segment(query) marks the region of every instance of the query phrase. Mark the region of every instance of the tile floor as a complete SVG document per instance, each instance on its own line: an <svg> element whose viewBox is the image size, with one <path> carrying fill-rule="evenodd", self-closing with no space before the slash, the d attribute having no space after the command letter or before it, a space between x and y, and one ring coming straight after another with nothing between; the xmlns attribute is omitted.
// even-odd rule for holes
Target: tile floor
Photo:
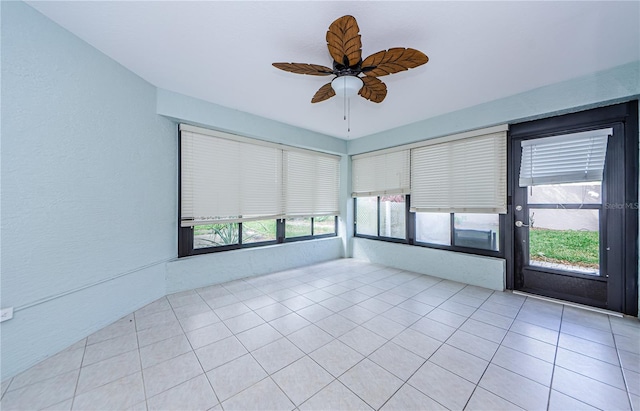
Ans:
<svg viewBox="0 0 640 411"><path fill-rule="evenodd" d="M100 410L432 410L504 410L511 409L552 410L640 410L640 321L632 318L618 318L504 292L498 292L348 259L172 294L142 308L2 384L1 409Z"/></svg>

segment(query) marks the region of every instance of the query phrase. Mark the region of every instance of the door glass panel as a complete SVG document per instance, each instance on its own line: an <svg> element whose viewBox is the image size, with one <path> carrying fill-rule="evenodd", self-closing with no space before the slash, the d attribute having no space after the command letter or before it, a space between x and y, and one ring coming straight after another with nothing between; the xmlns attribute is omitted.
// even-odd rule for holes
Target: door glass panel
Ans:
<svg viewBox="0 0 640 411"><path fill-rule="evenodd" d="M600 262L599 253L599 209L551 209L529 208L529 261L531 265L563 270L576 271L581 273L599 275Z"/></svg>
<svg viewBox="0 0 640 411"><path fill-rule="evenodd" d="M590 183L557 184L532 186L527 188L528 200L528 204L601 204L602 200L601 191L601 182L594 182Z"/></svg>

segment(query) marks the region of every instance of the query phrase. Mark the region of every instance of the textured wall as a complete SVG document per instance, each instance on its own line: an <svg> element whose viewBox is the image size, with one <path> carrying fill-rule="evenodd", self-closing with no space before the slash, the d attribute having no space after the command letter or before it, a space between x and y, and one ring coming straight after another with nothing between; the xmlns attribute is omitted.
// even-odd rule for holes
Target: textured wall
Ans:
<svg viewBox="0 0 640 411"><path fill-rule="evenodd" d="M357 238L353 238L353 257L370 262L389 266L459 282L483 287L496 290L504 290L505 286L506 270L504 259L473 255L443 250L431 249L417 246Z"/></svg>
<svg viewBox="0 0 640 411"><path fill-rule="evenodd" d="M344 140L289 125L226 107L166 90L158 89L157 94L157 112L178 122L183 122L263 140L267 141L338 154L346 154L347 142Z"/></svg>
<svg viewBox="0 0 640 411"><path fill-rule="evenodd" d="M1 307L16 307L15 318L0 324L2 379L14 374L163 294L240 277L284 269L346 255L496 289L504 287L504 264L502 260L352 238L353 209L349 194L349 160L343 157L341 238L173 260L176 254L177 179L175 123L155 114L278 142L339 153L358 153L490 125L627 99L640 94L639 62L564 83L551 86L368 137L347 142L225 108L192 102L190 98L161 90L156 89L21 2L0 2L2 70L1 153Z"/></svg>
<svg viewBox="0 0 640 411"><path fill-rule="evenodd" d="M520 122L597 107L638 98L640 94L640 60L604 71L559 83L546 86L497 100L471 107L357 139L348 141L348 154L356 154L419 141L500 124Z"/></svg>
<svg viewBox="0 0 640 411"><path fill-rule="evenodd" d="M2 132L1 305L16 308L14 319L1 323L2 377L10 376L141 306L165 294L165 262L176 255L177 174L176 124L156 114L156 89L22 2L1 2L2 66L1 90L2 98Z"/></svg>
<svg viewBox="0 0 640 411"><path fill-rule="evenodd" d="M172 293L257 275L261 275L317 263L343 257L342 242L340 236L316 240L296 242L278 245L222 252L177 259L167 264L167 293Z"/></svg>

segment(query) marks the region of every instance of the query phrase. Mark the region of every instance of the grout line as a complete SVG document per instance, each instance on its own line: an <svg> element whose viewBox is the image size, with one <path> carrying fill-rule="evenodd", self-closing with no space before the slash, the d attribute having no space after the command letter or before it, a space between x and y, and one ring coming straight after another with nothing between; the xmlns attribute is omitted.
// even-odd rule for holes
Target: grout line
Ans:
<svg viewBox="0 0 640 411"><path fill-rule="evenodd" d="M395 280L400 280L400 278L395 278L395 276L403 273L403 271L387 275L383 277L373 274L380 270L375 270L370 272L358 274L354 277L353 275L347 279L344 279L342 275L335 274L332 277L340 278L340 280L335 280L332 284L319 287L310 284L311 283L323 278L321 272L305 273L303 277L294 277L288 276L284 281L294 280L294 279L299 278L305 280L296 280L301 283L291 287L295 287L305 285L309 285L313 287L317 290L322 290L325 288L341 284L346 281L354 281L354 278L359 278L363 281L355 280L356 281L362 283L362 286L370 285L380 282L388 282L384 284L385 286L394 285L390 288L381 289L380 293L372 296L367 295L366 299L356 303L346 300L351 304L348 308L356 307L363 302L371 300L374 301L379 301L389 305L391 308L380 313L375 313L376 315L372 318L383 318L401 326L404 327L402 332L411 328L412 325L424 318L432 311L438 308L440 308L450 313L459 315L458 313L441 308L441 306L463 291L466 287L466 286L454 292L446 286L444 290L453 292L453 294L448 297L441 303L436 306L429 312L423 315L407 310L413 314L417 314L420 318L409 325L404 324L391 318L386 317L383 315L391 309L395 308L407 301L411 300L423 304L427 304L414 298L419 294L432 288L446 280L441 280L431 285L410 297L399 294L403 299L402 301L396 304L388 302L381 298L377 298L381 295L387 293L394 293L395 289L405 285L413 279L411 279L396 284ZM315 393L301 404L295 407L299 407L319 392L326 388L329 385L336 381L359 398L366 404L369 404L364 399L351 390L348 386L338 379L351 369L361 363L364 359L368 359L386 371L395 376L395 374L390 372L384 367L369 358L373 353L368 355L364 355L355 349L346 344L350 348L364 356L360 361L358 361L351 367L338 377L335 377L319 363L307 353L301 350L303 354L303 356L282 368L285 368L305 357L307 357L321 368L328 372L331 376L333 378L330 383L326 385ZM611 313L604 310L592 309L588 307L584 307L577 304L575 305L565 302L532 295L520 292L513 292L513 294L520 295L529 298L536 298L562 304L562 313L560 319L562 323L565 313L566 306L575 306L578 308L582 308L607 314L611 316L621 317L623 316L616 313ZM400 378L402 382L397 390L384 401L383 405L388 403L398 392L403 386L408 385L414 388L411 384L407 383L429 360L452 336L448 336L443 343L439 341L440 345L428 358L424 360L418 368L406 379ZM240 300L236 303L241 303L248 307L249 311L260 317L264 324L270 325L271 322L283 317L281 316L268 322L258 315L256 311L266 307L260 307L253 309L245 303L255 298L259 298L263 296L269 296L271 292L265 292L251 284L250 285L262 293L261 295L240 301ZM138 350L141 371L143 382L143 390L145 405L148 408L146 393L146 389L144 385L144 373L142 369L142 364L140 352L140 343L138 333L138 327L136 315L134 311L133 317L135 328ZM549 409L552 390L553 380L556 364L555 365L558 351L558 344L560 336L560 332L557 333L551 379L549 386L549 393L547 399L547 409ZM623 373L623 377L628 397L633 410L633 403L627 380L622 363L619 350L618 349L614 338L615 347L619 363ZM466 406L467 405L478 388L480 382L487 371L488 368L491 364L498 350L496 350L489 361L477 383L474 384L475 386L467 400ZM319 328L324 331L324 330L316 324L323 319L311 322L307 325L289 334L285 335L276 329L282 336L281 337L299 349L295 343L288 338L294 333L312 325ZM191 347L191 351L196 357L202 371L205 371L199 359L194 350L190 340L186 337L186 333L183 326L182 321L178 319L178 324L190 347ZM452 327L456 330L450 335L453 335L456 331L460 330L462 326L471 319L471 316L476 312L482 308L482 304L476 307L470 305L469 307L474 309L473 313L469 315L463 315L467 318L457 327ZM228 329L233 337L237 339L242 346L244 345L237 336L237 335L254 328L255 326L237 333L232 332L224 321L218 317L220 323ZM298 312L307 308L317 306L323 307L329 309L321 304L324 300L317 302L313 299L313 304L309 306L296 310L291 310L291 313L295 313L299 316ZM517 313L514 318L511 318L511 324L498 344L498 349L502 346L502 343L510 331L517 317ZM269 377L274 384L279 387L278 383L273 379L273 375L280 371L279 370L271 374L267 372L255 358L254 359L266 373L268 375L257 383L263 381ZM316 290L307 291L306 293L301 294L294 291L290 288L286 287L280 290L272 291L275 292L285 290L290 290L297 294L297 296L292 298L303 296ZM350 321L350 319L340 313L345 309L335 312L331 309L328 310L331 311L330 317L331 316L337 315L338 317L345 318ZM376 352L376 351L390 342L391 342L399 333L390 338L382 336L385 340L384 344L372 352ZM348 331L347 333L342 334L336 339L331 333L327 333L333 338L330 341L323 345L324 346L334 341L338 341L343 342L339 339L344 335L352 331ZM487 297L483 299L483 304L490 300L491 297L495 294L499 294L502 292L488 290L492 292ZM362 327L367 330L376 333L363 326L363 324L371 320L371 319L362 323L354 322L356 325L355 329ZM89 345L86 337L84 347L83 358L81 362L81 368L84 361L84 355L86 354L86 350ZM222 407L222 403L220 402L217 394L210 381L208 381L211 387L220 407ZM214 309L207 301L203 299L206 304L213 314L217 316ZM524 302L518 307L518 313L520 313L525 305ZM364 279L368 275L373 276L365 284ZM169 307L177 318L173 305L169 304ZM359 286L352 289L350 285L348 292L356 291ZM340 298L340 295L329 294L333 295L328 299L335 298ZM76 391L79 383L80 375L76 381ZM231 295L236 295L232 291L224 289ZM476 337L484 339L495 343L495 340L489 340L480 336ZM247 290L237 290L236 293L240 294ZM433 320L441 324L451 326L451 325L435 320ZM278 304L283 305L281 301L276 301L272 304ZM13 378L5 392L6 393L13 382ZM253 357L253 353L247 349L248 354ZM282 390L287 398L291 399L287 393ZM468 298L479 298L469 294ZM76 393L74 391L73 401L75 401ZM609 317L608 319L611 328L611 317ZM413 351L400 346L404 349L413 353ZM426 396L434 401L437 401L428 395ZM505 401L512 403L509 399L504 398ZM174 338L174 336L160 340L163 341L169 338ZM182 384L191 380L191 379L179 383ZM252 387L254 386L247 387L242 392ZM479 358L476 354L468 353ZM491 325L482 321L480 321L481 323ZM424 334L417 330L413 330L422 334ZM459 376L462 378L466 380L466 377ZM196 295L200 294L195 290ZM458 303L460 304L467 305L464 303ZM152 343L154 344L161 341L159 341ZM206 371L204 374L206 379ZM525 378L529 378L521 374ZM234 317L231 317L226 320L228 320ZM242 280L246 283L249 282ZM528 336L524 335L527 337L532 338ZM238 393L233 396L240 394ZM366 310L363 306L362 308ZM531 354L523 353L529 355Z"/></svg>
<svg viewBox="0 0 640 411"><path fill-rule="evenodd" d="M516 320L518 315L522 310L525 305L526 301L525 299L520 305L517 314L513 318L511 323L505 334L502 338L498 345L498 349L494 353L491 359L487 362L489 363L487 367L484 371L477 384L473 391L471 396L475 393L476 389L479 387L508 402L515 405L515 406L520 407L520 405L516 404L510 399L504 397L479 385L480 382L484 376L490 365L494 365L496 367L501 368L507 371L515 374L534 382L539 384L544 385L537 381L532 379L525 375L505 368L492 362L501 346L502 347L513 350L515 349L502 345L509 332L515 332L510 330ZM522 351L516 350L515 351L528 356L531 356L531 354ZM485 302L490 300L488 299L499 291L493 291L491 295L485 299ZM547 401L547 410L549 405L549 398ZM551 390L551 380L549 386L549 390ZM476 309L476 311L481 309L481 306ZM526 336L525 337L531 338L533 337ZM556 343L556 351L557 349L557 341ZM532 356L534 358L538 358L533 356ZM464 406L468 405L468 403ZM555 357L554 360L555 363Z"/></svg>
<svg viewBox="0 0 640 411"><path fill-rule="evenodd" d="M625 372L625 367L623 366L619 348L618 349L617 343L613 329L611 326L611 321L609 318L609 323L611 331L612 337L613 335L614 346L620 367L625 387L631 410L634 410L634 404L631 397L631 393L629 387L627 375Z"/></svg>
<svg viewBox="0 0 640 411"><path fill-rule="evenodd" d="M144 368L142 362L142 356L140 350L140 343L138 333L138 325L136 319L135 311L131 314L133 314L134 328L136 336L136 342L137 346L139 363L140 367L140 371L142 383L142 388L144 400L145 409L148 410L148 406L146 388L144 376ZM134 406L137 404L133 404Z"/></svg>
<svg viewBox="0 0 640 411"><path fill-rule="evenodd" d="M557 336L555 346L553 362L551 377L549 387L549 392L547 400L547 410L549 410L551 396L553 389L553 385L555 373L557 357L559 346L559 341L561 334L563 318L564 316L565 307L563 304L562 309L562 313L560 319L560 325Z"/></svg>
<svg viewBox="0 0 640 411"><path fill-rule="evenodd" d="M78 372L78 376L76 382L72 398L71 408L72 410L76 399L80 378L82 371L84 360L86 354L86 350L88 346L88 337L86 337L84 346L83 351L82 358L80 362L80 367Z"/></svg>

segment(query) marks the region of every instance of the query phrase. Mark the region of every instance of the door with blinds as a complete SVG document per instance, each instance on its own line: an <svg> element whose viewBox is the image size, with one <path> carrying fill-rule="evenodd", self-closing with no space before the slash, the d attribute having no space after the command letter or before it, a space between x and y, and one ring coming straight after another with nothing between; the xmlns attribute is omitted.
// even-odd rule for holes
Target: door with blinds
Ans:
<svg viewBox="0 0 640 411"><path fill-rule="evenodd" d="M637 225L638 211L637 108L634 116L628 104L511 126L511 171L513 250L513 288L526 292L630 314L637 315Z"/></svg>

